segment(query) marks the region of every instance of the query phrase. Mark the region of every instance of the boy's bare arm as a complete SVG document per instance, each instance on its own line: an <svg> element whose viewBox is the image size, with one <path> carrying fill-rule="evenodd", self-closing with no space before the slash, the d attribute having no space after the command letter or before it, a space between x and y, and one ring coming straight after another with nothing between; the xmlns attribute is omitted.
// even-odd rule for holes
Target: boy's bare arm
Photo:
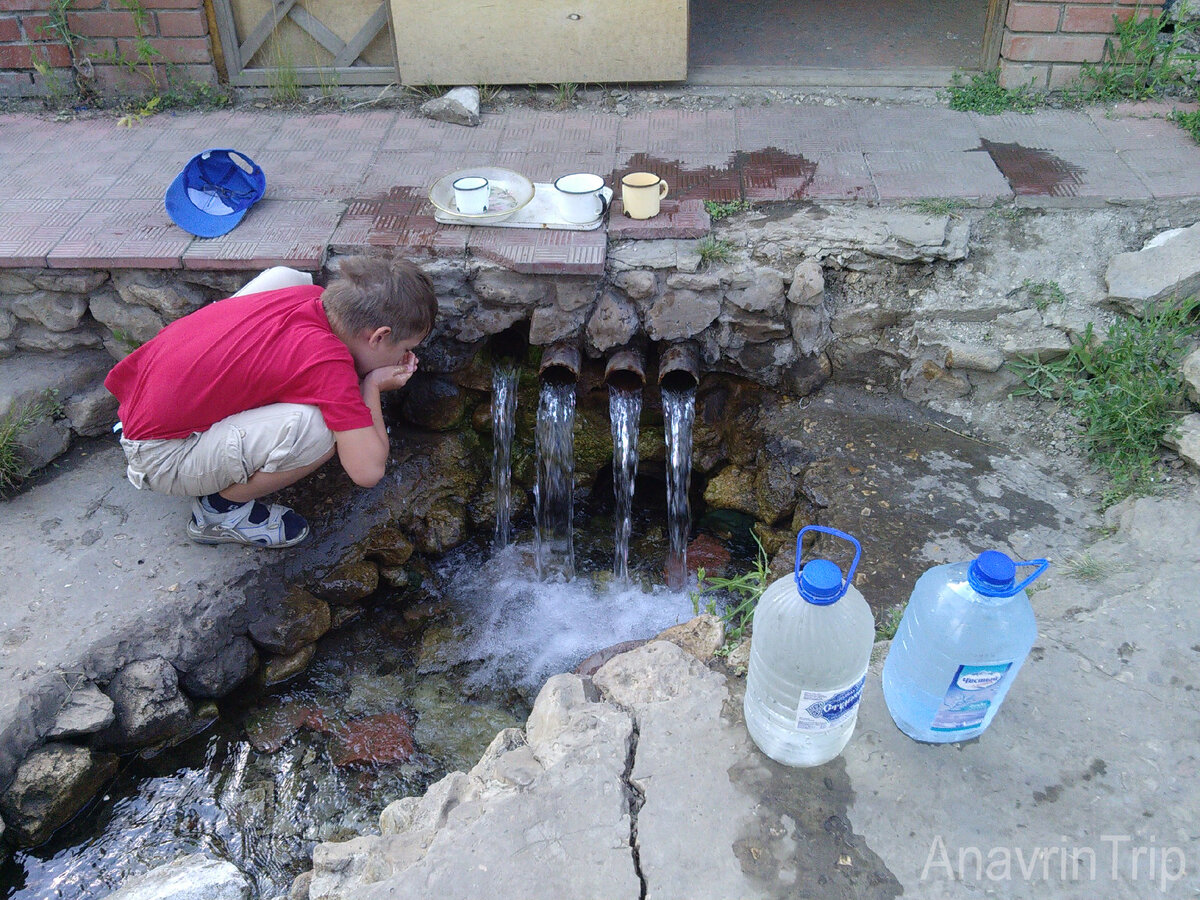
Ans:
<svg viewBox="0 0 1200 900"><path fill-rule="evenodd" d="M371 412L373 426L334 433L339 461L346 472L358 486L373 487L383 477L390 450L390 444L381 409L380 392L399 388L406 384L416 368L416 358L410 352L400 365L388 366L373 370L364 377L362 384L362 399Z"/></svg>

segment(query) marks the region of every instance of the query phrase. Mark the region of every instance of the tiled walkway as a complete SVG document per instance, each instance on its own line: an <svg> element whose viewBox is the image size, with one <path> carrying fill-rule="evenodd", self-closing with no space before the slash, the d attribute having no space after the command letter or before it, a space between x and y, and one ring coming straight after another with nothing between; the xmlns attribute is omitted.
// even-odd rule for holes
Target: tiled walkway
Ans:
<svg viewBox="0 0 1200 900"><path fill-rule="evenodd" d="M378 247L442 255L471 253L524 272L592 274L602 272L608 239L699 236L709 228L702 200L902 202L920 198L951 198L980 203L1011 201L1032 205L1078 205L1200 197L1200 145L1162 115L1163 109L1053 111L988 117L923 106L879 107L865 104L761 107L701 112L666 110L630 115L518 110L486 115L476 129L442 123L391 110L305 115L243 109L154 116L129 129L109 119L59 123L28 115L0 115L0 267L32 266L242 269L284 264L315 271L329 253ZM624 172L649 168L672 185L662 216L643 224L624 218L618 201L606 228L589 232L439 225L426 196L433 182L448 171L481 164L505 166L541 183L571 171L597 171L614 184ZM163 191L192 155L210 147L233 147L255 158L267 175L268 194L228 236L195 239L172 224L162 204Z"/></svg>

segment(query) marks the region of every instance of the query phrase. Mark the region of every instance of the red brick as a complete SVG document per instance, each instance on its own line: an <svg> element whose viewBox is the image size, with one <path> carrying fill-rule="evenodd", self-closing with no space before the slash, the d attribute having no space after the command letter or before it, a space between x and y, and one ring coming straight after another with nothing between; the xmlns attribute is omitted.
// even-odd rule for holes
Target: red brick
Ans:
<svg viewBox="0 0 1200 900"><path fill-rule="evenodd" d="M1062 63L1056 63L1050 67L1050 73L1048 87L1052 92L1077 84L1082 71L1082 66L1078 64Z"/></svg>
<svg viewBox="0 0 1200 900"><path fill-rule="evenodd" d="M1067 8L1064 15L1062 31L1067 32L1086 32L1108 34L1114 32L1114 14L1122 21L1129 19L1135 12L1134 8L1128 7L1115 10L1111 8L1101 7L1086 7L1076 6Z"/></svg>
<svg viewBox="0 0 1200 900"><path fill-rule="evenodd" d="M51 8L52 0L0 0L0 12L19 12L33 10L47 10Z"/></svg>
<svg viewBox="0 0 1200 900"><path fill-rule="evenodd" d="M49 16L33 13L20 16L27 40L38 41L50 39L53 35L49 28L51 21Z"/></svg>
<svg viewBox="0 0 1200 900"><path fill-rule="evenodd" d="M204 7L203 0L140 0L142 7L148 9L167 9L190 10L192 9L203 10Z"/></svg>
<svg viewBox="0 0 1200 900"><path fill-rule="evenodd" d="M158 25L158 34L164 37L193 37L206 36L208 32L208 23L206 14L200 10L169 10L156 13Z"/></svg>
<svg viewBox="0 0 1200 900"><path fill-rule="evenodd" d="M73 31L86 37L119 37L136 36L138 33L133 13L124 11L93 11L69 14L68 22Z"/></svg>
<svg viewBox="0 0 1200 900"><path fill-rule="evenodd" d="M1005 33L1001 55L1008 60L1019 62L1030 61L1053 62L1083 62L1100 60L1106 38L1102 35L1060 35L1024 36Z"/></svg>
<svg viewBox="0 0 1200 900"><path fill-rule="evenodd" d="M31 48L26 45L0 45L0 68L33 69Z"/></svg>
<svg viewBox="0 0 1200 900"><path fill-rule="evenodd" d="M0 18L0 42L9 43L22 40L19 20L14 17Z"/></svg>
<svg viewBox="0 0 1200 900"><path fill-rule="evenodd" d="M1060 8L1056 5L1040 3L1032 3L1012 2L1009 6L1006 22L1007 27L1013 32L1053 32L1058 30L1060 15Z"/></svg>
<svg viewBox="0 0 1200 900"><path fill-rule="evenodd" d="M159 52L155 60L161 62L202 64L212 62L211 46L207 37L196 37L192 38L152 38L149 43ZM137 49L134 42L126 39L120 39L117 43L117 52L133 59L137 59Z"/></svg>
<svg viewBox="0 0 1200 900"><path fill-rule="evenodd" d="M1014 90L1025 87L1045 91L1048 79L1049 65L1031 65L1012 62L1002 58L999 67L998 83L1005 89Z"/></svg>

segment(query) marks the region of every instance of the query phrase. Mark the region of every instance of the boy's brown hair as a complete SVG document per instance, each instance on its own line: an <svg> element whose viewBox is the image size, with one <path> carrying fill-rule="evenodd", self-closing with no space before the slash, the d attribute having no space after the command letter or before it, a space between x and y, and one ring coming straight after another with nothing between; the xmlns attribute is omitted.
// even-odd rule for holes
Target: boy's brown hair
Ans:
<svg viewBox="0 0 1200 900"><path fill-rule="evenodd" d="M413 263L403 259L388 260L364 256L348 256L341 260L338 274L322 294L322 303L335 331L343 337L357 336L365 330L372 331L382 326L391 327L391 343L416 337L424 337L432 330L437 311L437 301L430 276Z"/></svg>

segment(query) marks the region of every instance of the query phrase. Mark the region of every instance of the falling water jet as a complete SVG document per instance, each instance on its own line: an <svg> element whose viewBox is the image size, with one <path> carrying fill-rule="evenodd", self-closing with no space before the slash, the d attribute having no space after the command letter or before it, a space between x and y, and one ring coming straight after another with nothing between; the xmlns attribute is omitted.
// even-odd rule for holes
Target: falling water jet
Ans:
<svg viewBox="0 0 1200 900"><path fill-rule="evenodd" d="M689 497L691 470L692 431L694 419L695 393L698 382L698 352L692 344L677 344L670 347L662 354L659 367L659 381L661 389L667 452L667 508L669 548L665 567L668 587L681 591L687 584L686 548L690 530L690 510Z"/></svg>
<svg viewBox="0 0 1200 900"><path fill-rule="evenodd" d="M495 502L495 524L493 538L494 549L501 551L511 540L511 452L516 420L518 371L516 363L510 359L501 359L496 362L493 368L492 424L493 444L493 461L492 468Z"/></svg>
<svg viewBox="0 0 1200 900"><path fill-rule="evenodd" d="M615 506L614 519L614 577L622 582L628 582L628 557L632 518L632 503L638 464L638 447L639 423L642 406L642 389L645 379L643 358L639 351L631 348L616 352L609 360L606 370L605 380L609 388L610 421L613 444L613 473Z"/></svg>
<svg viewBox="0 0 1200 900"><path fill-rule="evenodd" d="M576 383L580 369L581 355L578 347L570 344L555 344L545 350L540 367L541 385L535 437L537 464L537 480L534 492L535 514L535 558L538 577L543 580L555 577L569 580L574 577L573 517L574 465L574 423L576 399Z"/></svg>

